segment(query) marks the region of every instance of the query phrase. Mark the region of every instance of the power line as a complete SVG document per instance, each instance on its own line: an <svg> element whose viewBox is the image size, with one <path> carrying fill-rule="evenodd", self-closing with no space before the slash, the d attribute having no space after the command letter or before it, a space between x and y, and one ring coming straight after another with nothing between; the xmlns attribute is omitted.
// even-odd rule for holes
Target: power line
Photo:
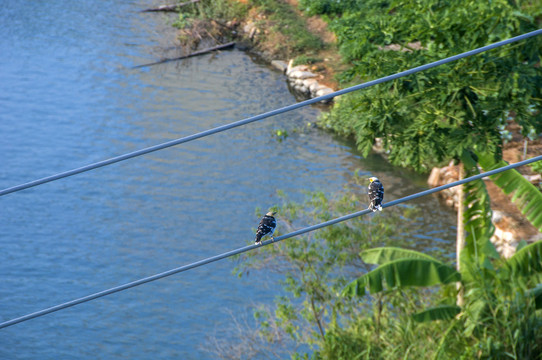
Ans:
<svg viewBox="0 0 542 360"><path fill-rule="evenodd" d="M239 254L252 250L260 246L264 246L325 227L333 225L372 212L368 208L360 211L346 215L318 224L314 225L277 237L273 240L269 240L265 241L260 245L253 244L211 257L186 265L115 287L77 299L7 321L0 323L0 329L22 322L83 303L118 292L179 273ZM537 161L542 160L542 154L540 156L469 177L455 182L430 189L408 196L382 204L383 209L389 207L424 196L466 183Z"/></svg>
<svg viewBox="0 0 542 360"><path fill-rule="evenodd" d="M322 101L331 99L337 96L359 90L419 72L483 52L491 50L495 48L542 34L542 29L515 37L472 50L453 56L388 76L344 89L325 95L307 100L231 123L184 137L128 153L97 162L81 167L25 183L4 189L0 191L0 196L5 195L64 178L109 165L160 150L208 136L257 121L276 115L293 110Z"/></svg>

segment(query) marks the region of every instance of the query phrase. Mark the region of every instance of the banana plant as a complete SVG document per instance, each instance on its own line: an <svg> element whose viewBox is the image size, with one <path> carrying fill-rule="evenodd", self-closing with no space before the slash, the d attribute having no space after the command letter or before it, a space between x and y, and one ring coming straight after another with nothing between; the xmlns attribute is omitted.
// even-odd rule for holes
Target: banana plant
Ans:
<svg viewBox="0 0 542 360"><path fill-rule="evenodd" d="M362 297L368 292L374 295L387 289L410 287L423 287L448 284L462 280L462 274L472 269L466 269L459 272L452 266L444 263L428 255L415 251L392 247L383 247L364 251L361 256L366 263L379 265L376 268L348 284L343 290L341 295L347 297ZM506 281L510 274L514 276L529 277L542 273L542 242L537 242L524 247L509 259L503 262L503 266L492 273L494 277L498 277L502 281ZM420 312L413 315L414 320L421 322L438 320L452 319L462 311L460 307L453 305L440 305ZM542 283L532 288L523 290L527 295L533 298L537 309L542 308ZM478 309L476 313L482 313L484 303L476 300L471 303ZM466 282L467 290L477 284Z"/></svg>
<svg viewBox="0 0 542 360"><path fill-rule="evenodd" d="M465 247L461 252L459 257L464 280L473 281L473 276L478 271L493 271L493 266L490 259L498 259L499 255L490 240L495 230L492 220L492 211L490 205L490 198L483 180L479 179L468 183L464 185L464 204L463 223L467 233L465 241ZM467 176L479 174L477 163L472 154L465 152L462 157L462 162Z"/></svg>
<svg viewBox="0 0 542 360"><path fill-rule="evenodd" d="M491 180L507 194L513 194L512 200L531 223L535 227L542 232L542 193L532 184L526 179L515 169L512 169L501 173L490 176ZM497 160L491 154L477 153L478 162L485 171L492 170L509 164L503 160Z"/></svg>
<svg viewBox="0 0 542 360"><path fill-rule="evenodd" d="M428 255L415 251L392 247L383 247L364 251L361 256L366 263L380 265L349 284L342 290L342 296L349 297L360 297L366 295L366 287L372 294L384 291L385 285L389 288L398 288L410 286L424 287L442 284L449 284L461 280L461 274L452 266L444 263ZM442 305L415 315L414 319L418 321L445 319L455 316L459 313L459 307Z"/></svg>

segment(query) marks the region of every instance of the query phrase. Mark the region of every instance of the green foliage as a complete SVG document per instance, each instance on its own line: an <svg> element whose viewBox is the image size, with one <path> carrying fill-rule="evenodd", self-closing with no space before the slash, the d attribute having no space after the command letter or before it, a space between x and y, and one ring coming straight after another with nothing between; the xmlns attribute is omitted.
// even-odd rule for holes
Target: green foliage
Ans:
<svg viewBox="0 0 542 360"><path fill-rule="evenodd" d="M188 7L183 7L183 13L189 13L196 17L203 19L208 19L219 20L241 18L245 17L248 12L248 6L242 2L238 1L224 0L200 0L200 1Z"/></svg>
<svg viewBox="0 0 542 360"><path fill-rule="evenodd" d="M302 65L307 65L319 63L323 61L321 58L312 56L310 55L303 54L298 56L294 59L293 66Z"/></svg>
<svg viewBox="0 0 542 360"><path fill-rule="evenodd" d="M179 13L177 20L172 23L172 26L177 28L179 29L183 29L188 26L189 26L191 22L191 18L185 13Z"/></svg>
<svg viewBox="0 0 542 360"><path fill-rule="evenodd" d="M536 172L540 174L542 174L542 161L539 161L535 162L530 165L534 172Z"/></svg>
<svg viewBox="0 0 542 360"><path fill-rule="evenodd" d="M484 358L504 358L508 356L519 359L541 359L542 349L542 338L540 334L542 327L542 319L536 311L536 294L533 298L528 288L538 276L532 271L529 278L519 278L512 274L506 265L499 268L494 273L480 272L474 275L474 281L468 284L465 294L465 305L463 309L462 324L470 346L466 348L466 353L475 354L480 351Z"/></svg>
<svg viewBox="0 0 542 360"><path fill-rule="evenodd" d="M526 179L515 169L513 169L494 175L490 177L497 186L498 186L507 194L513 193L512 200L526 217L538 230L542 232L542 193L532 184ZM479 156L479 162L483 169L487 171L508 165L504 160L497 160L491 155L484 154Z"/></svg>
<svg viewBox="0 0 542 360"><path fill-rule="evenodd" d="M531 276L535 273L542 273L542 241L539 241L526 246L516 252L506 263L514 276Z"/></svg>
<svg viewBox="0 0 542 360"><path fill-rule="evenodd" d="M356 0L299 0L299 7L310 15L321 15L325 14L332 15L339 15L346 9L351 9L356 6Z"/></svg>
<svg viewBox="0 0 542 360"><path fill-rule="evenodd" d="M289 135L288 131L285 129L276 129L273 133L279 142L281 142L286 139Z"/></svg>
<svg viewBox="0 0 542 360"><path fill-rule="evenodd" d="M380 248L376 248L365 250L362 254L362 258L366 263L371 264L376 264L381 265L388 262L401 259L416 259L435 260L434 258L428 255L421 253L417 251L399 248L391 247L382 247Z"/></svg>
<svg viewBox="0 0 542 360"><path fill-rule="evenodd" d="M400 244L414 244L413 235L420 231L416 225L419 213L415 208L403 207L392 207L383 215L360 217L295 238L261 248L256 252L249 252L240 257L241 262L235 271L242 276L261 270L281 275L283 291L288 295L276 298L274 309L260 309L258 313L259 331L269 342L278 346L286 339L298 345L303 344L324 349L328 333L341 332L340 324L349 323L363 312L370 318L379 318L380 324L375 327L384 332L384 316L381 309L371 310L371 304L360 305L358 299L345 299L338 294L356 274L367 272L371 267L362 260L362 251L380 245L396 246ZM330 198L321 193L311 193L306 201L300 204L286 201L277 209L280 215L277 236L282 232L289 232L308 223L312 224L328 220L341 214L349 213L366 207L364 193L349 190ZM390 307L399 307L407 328L412 320L405 314L415 312L420 303L424 304L432 298L431 294L419 295L407 290L400 294L379 294L374 297L375 304L381 303L383 296L389 301ZM401 234L396 233L398 222L404 226Z"/></svg>
<svg viewBox="0 0 542 360"><path fill-rule="evenodd" d="M172 26L181 29L188 28L193 25L196 20L202 20L206 21L213 20L223 21L225 19L231 19L242 18L248 14L248 6L239 1L221 0L201 0L198 2L179 8L179 13L177 19L172 24Z"/></svg>
<svg viewBox="0 0 542 360"><path fill-rule="evenodd" d="M532 296L535 303L535 308L538 309L542 309L542 284L540 284L534 288L529 290L526 292L527 296Z"/></svg>
<svg viewBox="0 0 542 360"><path fill-rule="evenodd" d="M438 320L448 320L452 319L460 313L461 309L459 306L451 305L443 305L427 309L413 315L413 319L418 322L428 322Z"/></svg>
<svg viewBox="0 0 542 360"><path fill-rule="evenodd" d="M512 112L525 137L533 130L539 134L542 130L542 112L532 109L540 109L542 100L542 69L537 65L541 60L542 35L529 40L464 59L407 77L342 96L328 115L323 118L322 124L341 134L353 136L362 152L367 155L377 138L381 138L393 164L412 167L419 171L424 171L435 165L452 158L459 159L466 150L500 155L502 143L499 127ZM368 0L358 3L354 8L344 7L341 16L333 19L330 24L337 36L342 55L352 66L343 76L344 81L360 82L392 74L537 29L538 25L532 17L522 13L523 9L514 3L506 0L487 2L472 0L445 2L438 0L412 1L408 2ZM542 3L531 5L530 11L541 13ZM392 50L388 45L394 45L404 50Z"/></svg>
<svg viewBox="0 0 542 360"><path fill-rule="evenodd" d="M270 245L242 255L236 271L243 276L257 272L258 278L265 279L264 272L280 275L283 291L277 297L273 308L259 307L254 314L258 324L257 335L275 350L287 343L294 347L311 347L312 355L300 350L292 355L293 359L421 359L542 359L542 314L536 311L542 302L541 274L542 243L526 245L509 260L495 259L488 248L473 245L474 267L462 269L460 274L467 274L468 281L454 269L433 256L397 247L412 243L411 239L419 213L413 208L392 207L381 214L356 218L306 235ZM332 197L317 192L309 194L305 203L285 202L276 209L280 214L278 231L289 232L304 225L325 221L342 214L366 207L363 194L348 190ZM460 310L456 305L456 281L462 281L465 289L465 304ZM492 269L484 268L479 260L484 258L491 263ZM473 244L480 244L476 236L482 232L474 232ZM436 289L426 288L434 284L441 285ZM397 226L405 234L398 235ZM341 290L350 296L340 296Z"/></svg>
<svg viewBox="0 0 542 360"><path fill-rule="evenodd" d="M355 280L345 287L342 294L349 297L365 295L365 289L367 286L372 294L384 291L384 281L388 288L415 286L423 287L449 283L460 280L460 275L454 268L435 259L417 258L405 258L386 262L375 269Z"/></svg>
<svg viewBox="0 0 542 360"><path fill-rule="evenodd" d="M542 242L524 247L500 268L482 269L475 266L461 271L469 273L469 282L462 282L465 289L465 304L463 308L451 304L455 298L455 293L443 291L443 305L432 307L424 311L413 313L412 320L419 323L430 323L434 326L448 326L440 340L435 352L431 352L434 358L454 358L461 355L461 358L503 358L507 356L519 359L541 359L542 347L542 318L534 311L542 305L542 287L538 286L530 288L542 272ZM344 288L343 294L348 296L365 296L365 287L369 287L372 293L382 291L384 277L390 287L394 287L396 291L403 290L413 285L426 286L460 280L459 275L453 268L446 270L451 274L458 274L454 279L438 276L436 271L414 271L395 266L399 263L418 263L419 270L423 268L422 264L430 260L423 254L391 248L369 250L367 258L382 264L374 270L362 276ZM343 335L350 341L352 334ZM441 320L442 324L435 324L434 320ZM477 253L475 260L481 257ZM341 341L333 337L332 341ZM453 319L451 323L446 322Z"/></svg>
<svg viewBox="0 0 542 360"><path fill-rule="evenodd" d="M474 180L463 185L464 199L464 208L463 221L467 234L465 241L465 247L461 254L461 267L464 271L462 272L465 280L471 280L474 273L481 271L491 271L493 268L489 258L498 258L499 256L494 246L490 241L494 231L494 226L492 222L492 211L490 205L490 198L483 180ZM475 161L467 152L461 157L465 171L466 178L480 173Z"/></svg>

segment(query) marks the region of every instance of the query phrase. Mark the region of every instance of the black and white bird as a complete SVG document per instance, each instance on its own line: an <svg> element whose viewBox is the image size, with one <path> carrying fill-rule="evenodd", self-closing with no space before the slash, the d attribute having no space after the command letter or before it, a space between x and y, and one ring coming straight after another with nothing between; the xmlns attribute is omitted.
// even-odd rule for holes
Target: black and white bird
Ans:
<svg viewBox="0 0 542 360"><path fill-rule="evenodd" d="M369 178L370 183L368 187L368 195L370 203L368 208L374 212L378 210L382 212L382 208L381 204L383 200L384 196L384 188L381 182L376 176Z"/></svg>
<svg viewBox="0 0 542 360"><path fill-rule="evenodd" d="M277 223L275 217L273 216L277 213L272 211L264 215L261 220L257 229L255 240L255 244L260 244L263 237L269 235L274 240L273 234L276 228Z"/></svg>

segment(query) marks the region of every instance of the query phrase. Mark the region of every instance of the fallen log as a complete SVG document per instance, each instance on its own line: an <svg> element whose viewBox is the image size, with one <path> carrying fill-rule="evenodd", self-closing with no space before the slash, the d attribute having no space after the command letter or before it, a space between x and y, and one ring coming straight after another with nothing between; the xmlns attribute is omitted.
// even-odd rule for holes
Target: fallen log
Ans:
<svg viewBox="0 0 542 360"><path fill-rule="evenodd" d="M215 51L224 49L232 47L235 45L235 42L229 42L227 43L204 49L185 55L179 57L163 59L155 62L134 66L133 69L144 67L151 66L168 62L180 60L209 53Z"/></svg>
<svg viewBox="0 0 542 360"><path fill-rule="evenodd" d="M155 8L151 8L143 10L140 11L143 12L177 12L182 7L199 2L201 0L189 0L191 1L175 4L169 4L161 5Z"/></svg>

